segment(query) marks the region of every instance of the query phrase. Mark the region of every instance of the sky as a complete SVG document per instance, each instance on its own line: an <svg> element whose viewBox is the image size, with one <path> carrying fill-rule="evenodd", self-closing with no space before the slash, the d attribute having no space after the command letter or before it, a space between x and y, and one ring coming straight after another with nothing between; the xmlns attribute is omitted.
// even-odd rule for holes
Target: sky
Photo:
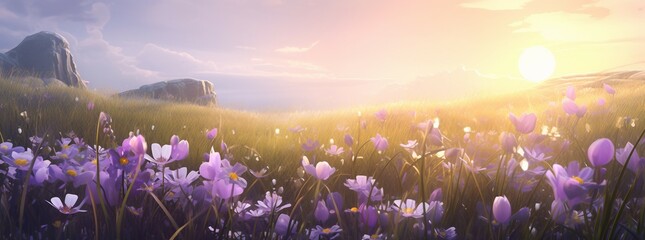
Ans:
<svg viewBox="0 0 645 240"><path fill-rule="evenodd" d="M551 50L556 58L555 76L604 71L641 63L645 54L645 1L639 0L481 0L445 1L423 0L396 1L392 0L129 0L96 1L92 0L0 0L0 52L5 52L16 46L25 36L44 30L56 32L67 38L82 78L89 82L90 88L107 93L114 93L165 80L188 77L211 81L214 85L221 105L230 108L258 111L291 110L323 110L360 105L412 100L450 100L482 93L514 91L532 85L521 77L517 66L520 53L529 46L541 45Z"/></svg>

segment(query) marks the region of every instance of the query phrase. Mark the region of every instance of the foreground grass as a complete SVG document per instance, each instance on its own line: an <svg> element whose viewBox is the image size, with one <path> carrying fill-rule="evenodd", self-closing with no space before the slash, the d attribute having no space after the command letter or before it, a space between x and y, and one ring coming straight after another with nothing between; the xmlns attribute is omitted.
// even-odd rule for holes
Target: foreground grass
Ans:
<svg viewBox="0 0 645 240"><path fill-rule="evenodd" d="M190 143L190 156L185 160L170 167L174 169L180 164L196 171L211 146L220 151L220 141L228 143L235 161L242 162L255 171L267 166L277 186L288 188L300 171L302 155L325 161L341 169L340 173L327 184L332 190L351 195L342 183L355 174L378 176L379 185L394 198L419 195L412 187L399 185L401 176L386 170L392 156L409 157L397 144L422 138L414 127L417 123L429 120L438 120L445 147L467 147L465 132L487 139L488 143L497 143L497 135L503 131L512 132L513 128L507 116L511 112L516 114L530 112L538 114L537 132L544 126L552 137L562 136L572 141L570 149L557 155L552 163L585 162L587 147L598 138L607 137L622 147L626 141L634 142L643 126L639 120L645 117L644 84L637 82L624 82L614 86L618 92L615 96L606 94L600 85L578 90L578 103L589 106L589 112L581 119L564 114L560 103L565 89L553 88L524 91L509 95L485 98L475 98L444 103L400 103L377 107L347 109L330 112L307 112L264 114L145 100L126 100L71 88L53 88L35 89L0 81L0 132L5 140L10 139L18 145L28 146L28 137L48 133L54 137L64 136L71 131L84 138L89 144L93 144L99 112L107 112L112 116L115 133L118 140L126 138L131 130L144 135L148 143L167 143L170 136L176 134ZM443 176L440 157L433 156L428 159L429 165L426 189L445 188L446 214L441 224L445 227L455 226L462 237L474 237L477 212L475 208L480 200L490 205L490 199L500 193L508 194L516 208L527 205L517 203L551 202L546 184L540 185L536 189L546 189L547 193L529 197L511 191L501 192L493 183L496 178L477 186L472 184L481 176L457 179L457 185L463 184L458 192L449 192L452 185L438 178ZM350 165L350 156L326 156L322 150L304 154L300 145L308 139L318 140L326 148L333 142L340 146L346 133L352 135L357 143L354 147L359 159ZM388 138L391 146L383 153L375 152L371 143L359 148L378 133ZM206 140L205 130L218 127L220 133L214 141ZM384 122L377 120L373 113L385 108L389 114ZM297 196L296 189L291 188L284 192L284 197L292 202ZM600 108L596 103L599 97L607 100L607 106ZM300 126L307 130L296 134L288 129ZM545 229L550 223L541 219L534 222ZM467 222L455 216L465 214L471 218ZM96 106L91 110L86 107L90 101Z"/></svg>

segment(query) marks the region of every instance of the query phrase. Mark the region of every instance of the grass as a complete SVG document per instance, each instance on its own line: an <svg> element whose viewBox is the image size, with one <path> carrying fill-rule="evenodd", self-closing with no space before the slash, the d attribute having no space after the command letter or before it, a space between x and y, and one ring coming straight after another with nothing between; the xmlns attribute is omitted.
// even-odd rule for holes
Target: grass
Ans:
<svg viewBox="0 0 645 240"><path fill-rule="evenodd" d="M498 143L496 138L501 131L514 132L508 117L509 112L519 114L529 111L538 114L537 132L544 126L550 131L572 141L570 149L557 155L552 163L566 163L572 160L587 164L586 149L598 137L608 137L620 148L628 141L634 142L643 127L641 122L645 117L645 85L639 82L621 82L614 85L617 91L615 96L606 94L599 84L577 90L577 103L589 106L589 112L581 119L563 114L560 102L565 90L560 86L533 89L495 97L476 97L448 102L407 102L378 106L343 109L323 112L259 113L148 100L123 99L95 92L63 87L33 88L0 80L0 131L5 142L9 139L18 145L28 146L28 137L45 133L58 137L72 131L93 145L99 112L107 112L113 119L113 128L118 139L125 139L131 131L144 135L148 143L166 144L174 133L190 143L190 157L169 167L187 166L196 171L211 147L220 150L219 143L223 141L227 143L236 163L240 161L255 171L268 166L271 179L276 179L276 186L290 187L301 168L302 151L300 145L308 139L318 140L326 149L332 141L348 150L343 141L344 134L351 134L357 143L353 151L378 133L389 139L390 147L384 153L377 153L369 143L355 152L360 157L353 165L349 156L339 157L324 156L323 150L304 154L312 159L327 161L341 171L327 182L326 186L347 196L352 194L342 183L355 174L376 176L379 185L394 197L419 195L414 190L415 181L400 183L401 173L407 172L414 176L415 167L404 170L394 171L398 159L411 157L397 145L423 136L414 127L418 122L439 119L439 128L445 137L444 145L448 147L468 147L464 134L465 128L470 128L470 137L477 135L489 142ZM537 187L547 192L521 195L511 189L501 190L493 183L499 179L489 179L483 175L455 173L447 174L441 166L442 158L430 154L425 161L425 195L437 188L443 188L446 213L440 225L457 227L460 237L477 237L479 233L490 237L512 233L508 229L503 233L487 227L478 227L476 217L464 222L458 215L477 216L479 200L489 205L497 193L508 195L515 210L530 203L542 202L546 205L552 200L549 187L545 182ZM531 222L542 229L558 229L550 221L533 217ZM219 128L219 135L213 142L205 138L205 131L215 127ZM386 108L388 115L386 122L377 121L373 113ZM283 196L293 204L300 195L288 188ZM496 152L483 152L471 158L499 158ZM607 100L608 112L602 112L596 101L601 97ZM288 129L300 125L307 130L294 134ZM546 214L550 207L545 206L532 215ZM593 230L580 230L582 236L593 236ZM177 223L184 229L190 216ZM405 228L393 230L405 237ZM91 101L96 105L91 111L86 107ZM527 228L516 234L529 235ZM262 192L248 197L257 200ZM259 184L271 186L270 179ZM359 127L363 119L366 123L364 130ZM625 124L626 117L634 120L634 127L629 120ZM199 236L199 231L193 229L193 236ZM438 176L451 176L445 181ZM609 169L610 176L618 171ZM252 180L249 173L243 177ZM440 151L439 147L427 151ZM166 238L173 233L164 232ZM178 214L176 210L166 214Z"/></svg>

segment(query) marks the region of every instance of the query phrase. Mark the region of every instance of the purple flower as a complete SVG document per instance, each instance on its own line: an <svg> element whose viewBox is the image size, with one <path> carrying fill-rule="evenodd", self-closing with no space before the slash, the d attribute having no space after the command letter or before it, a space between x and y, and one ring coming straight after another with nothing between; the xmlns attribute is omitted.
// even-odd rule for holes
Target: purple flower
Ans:
<svg viewBox="0 0 645 240"><path fill-rule="evenodd" d="M507 196L499 196L494 199L493 206L492 210L493 216L496 222L502 224L507 224L510 219L512 212L510 203L506 197Z"/></svg>
<svg viewBox="0 0 645 240"><path fill-rule="evenodd" d="M643 168L645 165L645 160L639 157L638 152L634 151L629 161L628 165L628 169L635 173L639 173ZM630 154L634 147L629 141L624 148L617 149L616 152L616 159L620 164L625 165Z"/></svg>
<svg viewBox="0 0 645 240"><path fill-rule="evenodd" d="M350 189L350 190L354 191L358 194L359 202L366 202L368 199L368 197L371 193L371 200L376 201L380 201L383 196L383 189L378 189L375 185L375 179L364 175L357 175L355 179L347 179L344 185Z"/></svg>
<svg viewBox="0 0 645 240"><path fill-rule="evenodd" d="M330 216L330 212L326 205L324 201L320 200L322 201L318 201L318 203L315 209L314 214L316 220L322 223L326 222L329 218Z"/></svg>
<svg viewBox="0 0 645 240"><path fill-rule="evenodd" d="M63 205L63 203L59 197L54 197L49 201L45 201L62 213L68 215L77 213L82 212L86 212L86 210L81 210L80 208L82 207L83 203L81 202L78 207L74 208L74 206L78 200L78 196L73 194L66 194L65 198L65 202Z"/></svg>
<svg viewBox="0 0 645 240"><path fill-rule="evenodd" d="M216 138L218 133L218 129L216 128L214 128L212 129L208 131L207 131L206 135L207 139L212 140Z"/></svg>
<svg viewBox="0 0 645 240"><path fill-rule="evenodd" d="M199 169L200 175L206 179L210 180L214 180L218 175L221 171L222 167L222 161L219 153L214 151L211 147L211 151L209 155L209 161L201 164Z"/></svg>
<svg viewBox="0 0 645 240"><path fill-rule="evenodd" d="M330 148L325 150L325 152L329 155L333 156L337 156L343 153L344 151L343 147L339 147L336 145L331 145Z"/></svg>
<svg viewBox="0 0 645 240"><path fill-rule="evenodd" d="M0 154L3 155L11 155L12 152L16 152L20 153L25 151L25 148L21 147L16 147L14 148L12 143L10 142L2 142L4 143L0 143Z"/></svg>
<svg viewBox="0 0 645 240"><path fill-rule="evenodd" d="M304 131L305 129L299 125L298 126L291 128L288 129L293 133L297 133L296 134Z"/></svg>
<svg viewBox="0 0 645 240"><path fill-rule="evenodd" d="M576 99L576 95L575 90L573 86L568 86L566 90L566 97L569 99L573 101Z"/></svg>
<svg viewBox="0 0 645 240"><path fill-rule="evenodd" d="M378 134L378 132L376 136L371 138L371 140L374 145L375 149L379 151L383 151L387 149L388 147L388 143L387 139Z"/></svg>
<svg viewBox="0 0 645 240"><path fill-rule="evenodd" d="M534 129L536 124L537 116L533 113L527 114L523 114L518 118L512 113L510 113L509 116L510 121L512 122L518 132L525 134L531 133Z"/></svg>
<svg viewBox="0 0 645 240"><path fill-rule="evenodd" d="M172 149L171 154L171 158L173 161L185 159L188 155L189 151L189 143L185 140L180 140L178 136L174 135L171 138L171 143Z"/></svg>
<svg viewBox="0 0 645 240"><path fill-rule="evenodd" d="M578 204L585 201L588 197L587 190L598 185L592 181L593 171L590 167L586 167L580 170L578 162L573 161L568 164L567 170L558 164L553 164L553 170L546 173L546 176L549 184L552 187L555 199L560 201L567 202L568 206L573 208Z"/></svg>
<svg viewBox="0 0 645 240"><path fill-rule="evenodd" d="M138 135L133 137L129 139L130 150L137 155L141 156L142 155L146 154L147 148L147 144L144 137L142 135Z"/></svg>
<svg viewBox="0 0 645 240"><path fill-rule="evenodd" d="M603 83L603 87L604 89L607 93L612 95L616 93L614 92L616 92L614 88L609 85L605 83Z"/></svg>
<svg viewBox="0 0 645 240"><path fill-rule="evenodd" d="M383 109L379 110L379 111L375 113L375 117L380 121L383 122L386 120L387 116L388 115L386 110L384 109Z"/></svg>
<svg viewBox="0 0 645 240"><path fill-rule="evenodd" d="M228 183L238 185L243 188L246 188L248 182L240 176L247 171L247 167L239 163L232 166L227 159L222 162L222 171L218 175L218 179L222 179Z"/></svg>
<svg viewBox="0 0 645 240"><path fill-rule="evenodd" d="M318 162L315 166L311 164L306 156L303 156L302 165L304 169L306 172L314 177L319 180L327 180L336 170L336 169L330 166L328 162L324 161Z"/></svg>
<svg viewBox="0 0 645 240"><path fill-rule="evenodd" d="M290 234L294 234L296 231L298 225L298 221L291 221L289 215L285 214L280 214L277 219L276 223L275 224L275 231L278 235L283 236ZM289 229L291 230L289 234L289 232ZM291 222L291 225L288 224Z"/></svg>
<svg viewBox="0 0 645 240"><path fill-rule="evenodd" d="M339 237L339 233L343 231L342 230L339 225L335 225L330 228L324 228L319 225L312 229L311 229L309 237L312 240L316 240L321 239L321 237L324 239L334 239L338 237Z"/></svg>
<svg viewBox="0 0 645 240"><path fill-rule="evenodd" d="M123 147L118 147L115 149L110 149L108 152L112 161L112 166L116 167L117 169L121 169L127 172L131 171L136 167L139 160L138 156L130 154L130 152L125 150Z"/></svg>
<svg viewBox="0 0 645 240"><path fill-rule="evenodd" d="M6 162L15 167L21 170L26 171L29 169L31 162L34 158L34 156L31 150L32 149L28 149L24 152L12 152L11 154L11 158L5 158ZM39 158L35 160L37 161L42 161L42 157L37 157Z"/></svg>
<svg viewBox="0 0 645 240"><path fill-rule="evenodd" d="M302 146L301 146L303 150L309 152L313 151L320 146L320 145L318 141L314 141L310 139L308 139L304 144L303 142Z"/></svg>
<svg viewBox="0 0 645 240"><path fill-rule="evenodd" d="M50 171L53 177L66 183L71 182L75 188L90 183L94 179L95 173L94 171L85 171L82 166L76 166L69 164L62 164L61 166L55 165L50 165Z"/></svg>
<svg viewBox="0 0 645 240"><path fill-rule="evenodd" d="M244 188L237 184L230 183L224 180L214 180L212 183L212 187L211 191L213 196L218 197L222 199L229 199L229 198L241 195L243 192Z"/></svg>
<svg viewBox="0 0 645 240"><path fill-rule="evenodd" d="M350 134L346 134L344 137L344 141L346 145L350 147L353 146L354 142L354 140Z"/></svg>
<svg viewBox="0 0 645 240"><path fill-rule="evenodd" d="M565 98L562 101L562 105L565 112L569 115L577 115L579 110L579 108L577 104L573 101L571 99Z"/></svg>
<svg viewBox="0 0 645 240"><path fill-rule="evenodd" d="M151 146L152 156L151 156L147 154L144 156L145 159L158 165L162 167L166 164L167 164L173 161L175 159L171 159L172 147L171 145L164 145L163 147L159 144L154 142Z"/></svg>
<svg viewBox="0 0 645 240"><path fill-rule="evenodd" d="M591 163L593 167L601 167L609 163L613 159L615 150L614 145L609 139L605 138L601 138L593 142L589 147L587 152L588 158Z"/></svg>
<svg viewBox="0 0 645 240"><path fill-rule="evenodd" d="M92 110L94 109L95 105L93 101L91 101L87 103L87 109L91 111Z"/></svg>
<svg viewBox="0 0 645 240"><path fill-rule="evenodd" d="M517 146L517 140L513 134L512 133L502 132L499 137L502 147L503 150L507 153L514 153Z"/></svg>

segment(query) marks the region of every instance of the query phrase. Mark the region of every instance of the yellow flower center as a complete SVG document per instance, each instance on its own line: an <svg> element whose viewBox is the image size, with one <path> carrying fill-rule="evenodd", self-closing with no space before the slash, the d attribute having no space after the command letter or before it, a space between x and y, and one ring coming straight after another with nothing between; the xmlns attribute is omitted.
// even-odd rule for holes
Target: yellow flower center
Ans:
<svg viewBox="0 0 645 240"><path fill-rule="evenodd" d="M351 210L350 211L354 213L358 212L358 208L354 207L353 207L349 209Z"/></svg>
<svg viewBox="0 0 645 240"><path fill-rule="evenodd" d="M57 220L53 222L52 225L53 226L56 228L60 228L62 224L62 222L58 220Z"/></svg>
<svg viewBox="0 0 645 240"><path fill-rule="evenodd" d="M575 176L573 177L571 178L575 180L580 184L583 184L584 182L585 181L581 178L577 176Z"/></svg>
<svg viewBox="0 0 645 240"><path fill-rule="evenodd" d="M15 164L19 166L25 166L29 163L28 160L20 158L15 160Z"/></svg>
<svg viewBox="0 0 645 240"><path fill-rule="evenodd" d="M377 239L380 237L376 234L374 234L369 237L372 239Z"/></svg>
<svg viewBox="0 0 645 240"><path fill-rule="evenodd" d="M98 160L95 158L90 162L94 165L97 165Z"/></svg>
<svg viewBox="0 0 645 240"><path fill-rule="evenodd" d="M325 234L327 234L331 233L331 229L330 228L326 228L321 231Z"/></svg>
<svg viewBox="0 0 645 240"><path fill-rule="evenodd" d="M414 208L411 208L407 207L409 208L404 208L403 211L403 213L408 214L413 214L414 212Z"/></svg>
<svg viewBox="0 0 645 240"><path fill-rule="evenodd" d="M66 159L70 157L66 154L64 153L63 153L59 155L61 156L59 157Z"/></svg>
<svg viewBox="0 0 645 240"><path fill-rule="evenodd" d="M69 169L65 172L70 176L75 177L77 176L77 172L76 171L72 169Z"/></svg>
<svg viewBox="0 0 645 240"><path fill-rule="evenodd" d="M6 145L0 145L0 149L4 150L8 150L8 146Z"/></svg>
<svg viewBox="0 0 645 240"><path fill-rule="evenodd" d="M120 164L123 165L123 166L128 164L129 163L129 159L125 157L121 157L119 161Z"/></svg>
<svg viewBox="0 0 645 240"><path fill-rule="evenodd" d="M68 145L63 145L62 148L65 149L65 150L70 148L70 146Z"/></svg>
<svg viewBox="0 0 645 240"><path fill-rule="evenodd" d="M233 180L236 181L240 178L239 177L235 172L233 172L229 173L230 180L231 179Z"/></svg>

